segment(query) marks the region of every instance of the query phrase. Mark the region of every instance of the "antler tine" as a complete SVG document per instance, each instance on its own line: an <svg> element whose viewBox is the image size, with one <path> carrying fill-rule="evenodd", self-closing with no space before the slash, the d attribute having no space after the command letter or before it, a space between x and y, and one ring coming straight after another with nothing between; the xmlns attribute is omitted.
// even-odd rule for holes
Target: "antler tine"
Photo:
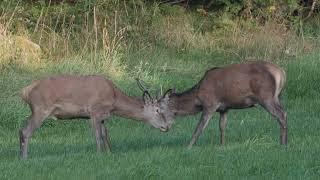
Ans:
<svg viewBox="0 0 320 180"><path fill-rule="evenodd" d="M137 84L141 91L144 91L142 92L149 91L144 87L146 86L143 86L141 82L143 82L138 78L136 78Z"/></svg>
<svg viewBox="0 0 320 180"><path fill-rule="evenodd" d="M142 84L145 84L143 81L138 78L136 78L136 79L138 86L143 93L148 95L151 100L154 100L150 94L148 89L150 88L146 88L146 86Z"/></svg>

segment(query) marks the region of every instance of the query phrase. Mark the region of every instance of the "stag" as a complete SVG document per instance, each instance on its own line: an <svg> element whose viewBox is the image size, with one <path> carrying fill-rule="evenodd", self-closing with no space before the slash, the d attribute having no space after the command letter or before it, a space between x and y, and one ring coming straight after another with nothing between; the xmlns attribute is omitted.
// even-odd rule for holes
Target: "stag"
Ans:
<svg viewBox="0 0 320 180"><path fill-rule="evenodd" d="M35 81L23 89L21 95L22 99L28 104L32 112L31 116L28 119L26 126L19 131L20 139L20 154L22 158L27 158L28 141L34 131L39 128L45 119L49 117L53 117L59 119L63 119L84 118L89 119L94 130L97 149L98 152L106 150L111 151L111 145L109 139L109 135L107 130L103 124L105 120L112 115L116 115L124 117L138 120L149 123L154 127L158 128L162 131L167 131L169 127L160 111L158 100L152 98L148 91L144 91L142 98L127 96L110 81L101 76L56 75L42 80ZM139 82L138 83L139 87L142 87Z"/></svg>
<svg viewBox="0 0 320 180"><path fill-rule="evenodd" d="M197 84L187 91L180 93L176 93L171 89L168 90L160 100L161 108L164 113L166 119L172 123L173 119L177 116L193 115L199 112L203 112L201 118L192 136L192 138L188 146L189 149L194 145L200 135L206 127L214 112L220 113L220 119L219 123L220 131L220 143L225 145L225 130L227 122L227 113L229 109L240 109L253 107L258 104L274 116L276 117L280 127L280 144L287 145L287 120L286 113L279 100L279 96L284 86L286 79L285 72L278 66L270 63L261 61L263 62L254 62L242 64L235 64L219 68L213 68L207 71L202 79Z"/></svg>

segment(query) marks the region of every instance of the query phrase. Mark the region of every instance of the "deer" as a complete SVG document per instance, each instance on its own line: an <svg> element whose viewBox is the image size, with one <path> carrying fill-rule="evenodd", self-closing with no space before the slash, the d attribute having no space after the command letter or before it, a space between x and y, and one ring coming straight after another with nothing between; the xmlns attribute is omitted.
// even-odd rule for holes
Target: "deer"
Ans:
<svg viewBox="0 0 320 180"><path fill-rule="evenodd" d="M195 129L190 142L187 147L190 149L195 143L208 124L215 111L220 114L219 126L220 132L220 141L221 145L225 145L225 130L227 123L227 112L231 109L241 109L253 107L260 105L268 112L277 118L280 128L280 145L287 145L287 115L279 99L282 90L286 82L286 76L285 71L278 66L269 62L261 61L243 63L228 65L224 67L217 67L207 70L205 74L199 82L191 88L183 92L177 93L172 88L166 91L160 101L160 105L167 121L172 124L175 117L182 116L193 115L202 112L201 117Z"/></svg>
<svg viewBox="0 0 320 180"><path fill-rule="evenodd" d="M29 106L32 112L25 126L19 131L20 145L20 156L23 160L27 158L28 144L30 138L34 131L39 128L45 119L49 117L57 119L70 119L79 118L90 119L91 125L94 131L97 151L101 152L106 150L111 151L111 146L107 129L104 125L104 121L113 115L119 116L148 123L164 132L168 130L169 127L162 113L157 99L153 99L148 91L144 90L142 98L129 96L125 94L118 88L114 85L112 81L98 75L88 75L84 76L78 75L56 75L35 81L21 90L21 97ZM138 80L138 87L142 87Z"/></svg>

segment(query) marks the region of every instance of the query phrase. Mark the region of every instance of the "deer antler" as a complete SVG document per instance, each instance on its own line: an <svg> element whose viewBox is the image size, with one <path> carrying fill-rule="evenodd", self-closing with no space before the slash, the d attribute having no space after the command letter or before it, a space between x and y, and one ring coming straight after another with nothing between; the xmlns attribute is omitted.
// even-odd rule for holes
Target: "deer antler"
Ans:
<svg viewBox="0 0 320 180"><path fill-rule="evenodd" d="M143 98L145 95L145 94L151 99L149 100L153 100L153 99L148 90L148 87L147 89L145 85L142 84L145 84L143 81L138 78L136 78L137 84L140 89L143 93Z"/></svg>
<svg viewBox="0 0 320 180"><path fill-rule="evenodd" d="M146 86L142 84L145 84L143 81L138 78L136 78L137 84L141 91L145 92L146 90L148 93L148 88L146 88Z"/></svg>

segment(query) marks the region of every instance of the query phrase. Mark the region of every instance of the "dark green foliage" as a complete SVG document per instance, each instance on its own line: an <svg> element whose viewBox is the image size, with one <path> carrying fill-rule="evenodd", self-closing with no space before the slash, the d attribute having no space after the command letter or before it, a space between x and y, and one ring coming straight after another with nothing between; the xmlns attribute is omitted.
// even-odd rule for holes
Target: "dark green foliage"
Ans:
<svg viewBox="0 0 320 180"><path fill-rule="evenodd" d="M313 1L305 1L304 3L299 1L285 0L278 1L270 0L266 1L262 0L219 0L185 1L180 4L170 3L176 1L158 1L146 1L138 0L134 1L130 0L121 1L105 0L84 0L76 1L72 0L64 1L66 0L46 1L42 0L26 1L16 0L12 1L5 0L0 3L0 14L7 14L3 18L10 18L10 13L15 12L16 20L23 22L26 26L32 30L37 26L37 22L41 16L46 16L44 24L55 31L59 31L71 25L75 24L79 27L74 30L77 32L81 31L81 27L86 26L92 27L93 23L93 11L96 7L96 15L101 26L107 20L108 25L113 25L114 17L118 16L119 27L123 27L128 26L129 32L129 36L142 36L147 34L150 22L160 14L175 17L187 12L185 10L180 11L186 7L188 12L196 11L202 9L201 14L209 17L210 21L215 21L224 16L232 20L243 19L263 24L270 20L274 20L281 24L284 23L290 26L299 24L299 20L303 20L309 13ZM319 8L318 5L312 14L312 17L319 15ZM187 2L186 6L181 6ZM146 28L142 31L140 28ZM117 16L114 12L117 11Z"/></svg>

